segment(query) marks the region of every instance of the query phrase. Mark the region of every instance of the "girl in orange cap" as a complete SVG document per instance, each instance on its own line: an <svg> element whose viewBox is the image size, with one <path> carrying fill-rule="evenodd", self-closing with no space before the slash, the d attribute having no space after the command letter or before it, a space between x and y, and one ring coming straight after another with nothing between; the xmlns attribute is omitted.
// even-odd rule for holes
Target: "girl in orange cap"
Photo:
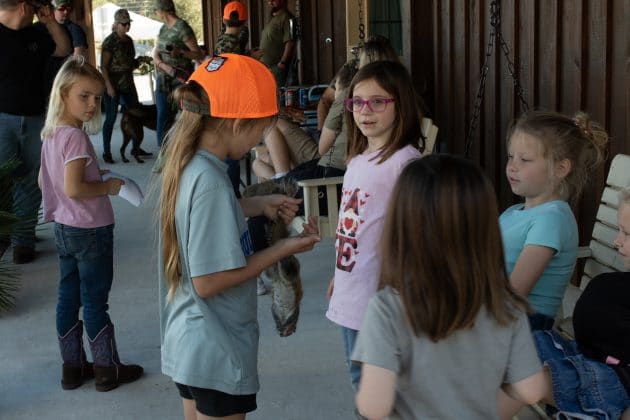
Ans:
<svg viewBox="0 0 630 420"><path fill-rule="evenodd" d="M274 77L261 62L245 56L226 54L205 61L192 75L189 81L175 92L175 99L183 110L169 134L165 157L158 210L159 224L159 268L162 372L173 378L183 400L185 419L192 419L200 415L244 420L246 413L256 409L256 394L259 388L257 368L258 336L256 278L264 269L284 257L311 249L320 238L313 234L289 238L254 255L245 217L260 215L290 221L297 211L300 200L281 195L236 199L226 172L225 158L240 159L273 126L277 115L276 88ZM306 232L316 233L315 222L306 227Z"/></svg>

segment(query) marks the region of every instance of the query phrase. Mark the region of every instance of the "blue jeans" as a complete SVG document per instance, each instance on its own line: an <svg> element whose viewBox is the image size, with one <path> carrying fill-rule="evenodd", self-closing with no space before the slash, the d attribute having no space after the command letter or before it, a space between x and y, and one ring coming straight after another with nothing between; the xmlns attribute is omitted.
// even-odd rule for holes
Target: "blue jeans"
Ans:
<svg viewBox="0 0 630 420"><path fill-rule="evenodd" d="M346 359L346 363L350 376L352 386L355 391L357 391L361 375L361 365L357 363L352 362L351 357L356 341L356 339L359 331L345 327L341 327L342 338L344 345Z"/></svg>
<svg viewBox="0 0 630 420"><path fill-rule="evenodd" d="M106 91L104 95L105 119L103 126L103 131L102 135L103 139L103 153L111 153L111 140L114 126L118 111L119 103L126 107L137 105L139 102L136 90L130 93L117 93L114 97L110 97Z"/></svg>
<svg viewBox="0 0 630 420"><path fill-rule="evenodd" d="M158 144L161 147L163 139L171 124L174 118L174 113L172 108L172 104L170 99L171 93L162 91L158 88L155 92L155 97L157 112L156 132ZM162 76L158 74L157 87L161 86L162 82L159 80Z"/></svg>
<svg viewBox="0 0 630 420"><path fill-rule="evenodd" d="M578 415L587 415L597 419L619 419L624 410L630 406L630 399L615 371L608 365L585 357L579 350L575 341L569 341L553 331L534 331L533 336L540 358L550 370L552 381L553 397L560 412L558 418L582 418Z"/></svg>
<svg viewBox="0 0 630 420"><path fill-rule="evenodd" d="M11 240L14 246L22 246L34 249L35 243L35 227L37 223L37 215L41 202L41 192L37 184L37 179L40 165L41 143L40 134L44 124L44 118L40 116L18 116L4 113L0 113L0 165L12 160L19 161L19 165L11 175L12 185L7 185L7 189L12 192L12 200L8 200L10 208L4 208L0 210L10 211L20 218L20 222L16 224Z"/></svg>
<svg viewBox="0 0 630 420"><path fill-rule="evenodd" d="M549 316L539 313L533 313L528 315L528 319L530 326L531 331L541 330L552 330L555 320Z"/></svg>
<svg viewBox="0 0 630 420"><path fill-rule="evenodd" d="M83 313L84 325L90 339L94 339L110 320L108 313L108 297L113 277L113 225L96 228L78 228L56 223L54 227L56 245L59 256L60 277L56 315L56 326L58 335L63 336L78 322L79 307L83 306Z"/></svg>

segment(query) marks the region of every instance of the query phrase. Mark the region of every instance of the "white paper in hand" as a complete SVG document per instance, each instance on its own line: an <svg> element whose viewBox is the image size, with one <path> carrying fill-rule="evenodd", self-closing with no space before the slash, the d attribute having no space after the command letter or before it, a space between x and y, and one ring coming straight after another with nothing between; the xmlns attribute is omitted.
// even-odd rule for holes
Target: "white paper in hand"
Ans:
<svg viewBox="0 0 630 420"><path fill-rule="evenodd" d="M134 180L118 173L109 171L101 176L104 181L111 178L117 178L123 180L124 184L122 185L118 195L129 202L133 205L138 207L142 204L144 197L142 192L140 188Z"/></svg>

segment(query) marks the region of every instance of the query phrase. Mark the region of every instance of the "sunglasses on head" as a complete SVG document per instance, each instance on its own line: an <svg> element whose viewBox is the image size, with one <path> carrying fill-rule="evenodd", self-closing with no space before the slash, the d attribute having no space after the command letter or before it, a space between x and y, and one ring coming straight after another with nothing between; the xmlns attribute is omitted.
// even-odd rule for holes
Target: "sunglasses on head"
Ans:
<svg viewBox="0 0 630 420"><path fill-rule="evenodd" d="M73 8L69 5L63 5L57 8L57 10L61 12L70 12L72 9Z"/></svg>

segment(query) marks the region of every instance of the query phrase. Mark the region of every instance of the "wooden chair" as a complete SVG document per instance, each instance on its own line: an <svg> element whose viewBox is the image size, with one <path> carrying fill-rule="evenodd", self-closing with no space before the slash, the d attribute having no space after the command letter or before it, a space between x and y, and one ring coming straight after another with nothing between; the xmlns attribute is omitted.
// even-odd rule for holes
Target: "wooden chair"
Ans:
<svg viewBox="0 0 630 420"><path fill-rule="evenodd" d="M606 186L604 190L598 210L589 246L579 248L578 258L586 258L583 275L578 286L570 284L565 292L561 308L556 320L556 328L569 337L573 337L572 315L575 304L580 295L591 279L600 274L615 271L625 271L623 261L613 244L618 231L617 217L618 199L618 191L622 188L630 186L630 156L619 154L613 159L606 182Z"/></svg>
<svg viewBox="0 0 630 420"><path fill-rule="evenodd" d="M589 245L578 249L578 259L586 259L583 275L578 286L569 283L564 294L562 304L557 315L554 328L566 337L572 339L574 338L572 316L575 305L581 293L592 279L602 273L625 270L623 262L613 243L618 231L617 215L618 201L618 193L621 188L630 186L630 156L619 154L613 159L606 182L606 186L602 195ZM544 419L551 419L540 405L536 404L529 407Z"/></svg>
<svg viewBox="0 0 630 420"><path fill-rule="evenodd" d="M311 216L316 216L318 219L319 232L322 237L335 237L337 224L338 224L339 200L337 193L337 186L343 183L343 177L331 177L298 181L298 186L302 187L304 191L304 202L305 216L301 217L295 217L291 227L298 232L302 232L302 224ZM438 132L438 128L430 118L423 118L421 128L423 133L426 138L425 143L425 155L433 152L435 145ZM327 216L320 215L319 206L319 202L320 194L325 194L327 205Z"/></svg>

